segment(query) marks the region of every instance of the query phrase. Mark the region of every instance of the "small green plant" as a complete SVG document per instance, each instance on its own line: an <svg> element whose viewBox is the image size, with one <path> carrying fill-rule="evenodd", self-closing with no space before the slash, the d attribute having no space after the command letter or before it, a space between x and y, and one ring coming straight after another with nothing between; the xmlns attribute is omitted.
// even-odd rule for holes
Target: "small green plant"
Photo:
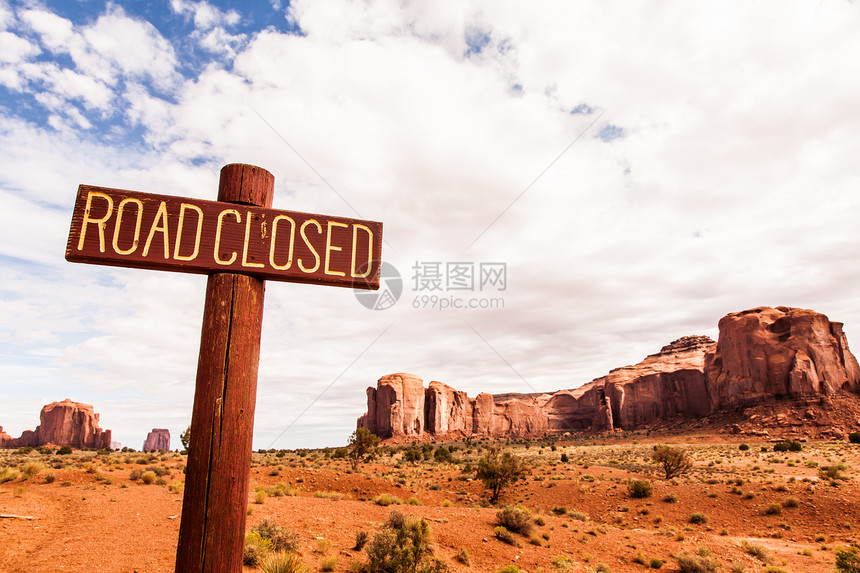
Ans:
<svg viewBox="0 0 860 573"><path fill-rule="evenodd" d="M509 530L503 526L496 526L493 530L494 536L501 541L508 544L516 546L517 545L517 541L513 534Z"/></svg>
<svg viewBox="0 0 860 573"><path fill-rule="evenodd" d="M802 451L802 444L798 441L788 439L781 442L776 443L773 447L774 452L797 452Z"/></svg>
<svg viewBox="0 0 860 573"><path fill-rule="evenodd" d="M664 497L663 501L667 503L677 503L678 499L676 494L674 493L670 493Z"/></svg>
<svg viewBox="0 0 860 573"><path fill-rule="evenodd" d="M693 524L703 524L708 522L708 518L706 514L697 512L692 514L689 518L689 522Z"/></svg>
<svg viewBox="0 0 860 573"><path fill-rule="evenodd" d="M628 492L632 498L643 498L650 497L653 491L652 484L647 480L630 480L628 483Z"/></svg>
<svg viewBox="0 0 860 573"><path fill-rule="evenodd" d="M245 543L243 555L243 564L252 567L257 567L268 554L272 551L273 547L271 540L266 539L256 532L252 532L245 536Z"/></svg>
<svg viewBox="0 0 860 573"><path fill-rule="evenodd" d="M836 558L835 564L837 573L860 573L860 547L856 546L851 546L845 549L837 548L835 552Z"/></svg>
<svg viewBox="0 0 860 573"><path fill-rule="evenodd" d="M366 548L368 562L364 567L364 573L440 573L448 570L447 566L441 561L432 557L431 543L432 539L430 528L425 520L405 516L394 509L383 527Z"/></svg>

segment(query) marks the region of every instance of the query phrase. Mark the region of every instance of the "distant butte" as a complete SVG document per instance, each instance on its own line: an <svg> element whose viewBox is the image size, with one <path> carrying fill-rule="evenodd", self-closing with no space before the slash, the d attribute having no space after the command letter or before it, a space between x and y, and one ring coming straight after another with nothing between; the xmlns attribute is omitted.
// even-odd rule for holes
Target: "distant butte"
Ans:
<svg viewBox="0 0 860 573"><path fill-rule="evenodd" d="M678 339L637 364L614 369L606 375L574 389L547 393L478 394L475 398L435 380L426 389L421 378L408 373L388 374L367 390L368 411L358 421L358 427L364 427L383 438L397 440L454 438L478 436L507 437L538 437L582 431L596 432L640 429L669 422L690 422L721 413L750 409L769 401L794 401L806 409L819 404L832 409L833 397L842 396L855 407L860 393L860 366L850 350L842 325L813 310L783 307L761 307L729 314L720 320L718 342L704 336L688 336ZM729 431L759 433L742 425L734 424ZM830 423L833 418L818 415ZM855 417L849 424L860 423Z"/></svg>
<svg viewBox="0 0 860 573"><path fill-rule="evenodd" d="M18 439L8 436L0 426L0 447L14 447L51 445L78 448L108 449L111 445L111 430L102 430L99 426L99 414L95 413L92 405L66 400L49 404L43 407L40 414L40 424L34 431L26 430Z"/></svg>

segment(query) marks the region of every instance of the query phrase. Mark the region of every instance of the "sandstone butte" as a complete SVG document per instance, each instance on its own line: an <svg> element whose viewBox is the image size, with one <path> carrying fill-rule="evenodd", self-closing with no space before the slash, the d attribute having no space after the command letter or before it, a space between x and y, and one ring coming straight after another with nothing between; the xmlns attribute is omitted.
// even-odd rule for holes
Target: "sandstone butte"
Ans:
<svg viewBox="0 0 860 573"><path fill-rule="evenodd" d="M448 438L478 436L509 437L534 437L580 431L631 430L668 419L695 419L722 411L738 410L769 400L835 397L844 393L860 394L860 366L850 351L841 323L831 321L824 315L808 309L761 307L729 314L720 320L718 342L704 336L688 336L678 339L637 364L618 368L578 388L550 393L479 395L473 398L441 382L431 381L426 389L421 378L404 372L380 377L376 388L367 388L368 412L359 418L357 427L364 427L383 438Z"/></svg>
<svg viewBox="0 0 860 573"><path fill-rule="evenodd" d="M157 450L170 451L170 434L169 429L159 428L155 428L150 432L148 434L143 445L142 451L148 451Z"/></svg>
<svg viewBox="0 0 860 573"><path fill-rule="evenodd" d="M111 445L111 430L102 430L99 426L99 414L95 413L92 405L75 402L68 399L43 406L40 415L40 425L33 431L27 430L17 439L6 434L0 426L0 447L14 447L51 445L78 448L108 449Z"/></svg>

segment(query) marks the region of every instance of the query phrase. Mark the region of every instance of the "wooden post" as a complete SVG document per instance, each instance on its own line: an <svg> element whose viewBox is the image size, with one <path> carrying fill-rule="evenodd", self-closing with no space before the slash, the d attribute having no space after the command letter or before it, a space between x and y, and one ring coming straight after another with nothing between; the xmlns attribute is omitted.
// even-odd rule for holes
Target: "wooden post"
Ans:
<svg viewBox="0 0 860 573"><path fill-rule="evenodd" d="M263 280L240 274L218 273L209 275L208 279L191 427L191 434L175 572L180 573L240 573L242 569L254 417L265 285ZM274 178L268 171L251 165L231 164L222 168L218 196L219 201L268 207L272 206Z"/></svg>

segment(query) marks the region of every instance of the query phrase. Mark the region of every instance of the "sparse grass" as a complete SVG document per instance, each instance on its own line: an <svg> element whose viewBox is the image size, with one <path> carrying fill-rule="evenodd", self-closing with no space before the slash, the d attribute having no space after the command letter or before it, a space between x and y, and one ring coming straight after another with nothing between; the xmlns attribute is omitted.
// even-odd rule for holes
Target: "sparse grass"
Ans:
<svg viewBox="0 0 860 573"><path fill-rule="evenodd" d="M675 556L681 573L715 573L719 566L717 561L707 556L696 555L688 552L685 552Z"/></svg>
<svg viewBox="0 0 860 573"><path fill-rule="evenodd" d="M772 558L766 548L758 544L754 544L744 541L741 545L745 552L759 560L764 564L769 564L772 562Z"/></svg>
<svg viewBox="0 0 860 573"><path fill-rule="evenodd" d="M334 491L315 491L313 495L315 498L326 499L333 501L338 501L344 498L346 496L343 493ZM402 503L399 499L395 498L398 501L395 503Z"/></svg>
<svg viewBox="0 0 860 573"><path fill-rule="evenodd" d="M303 563L298 555L292 552L279 552L267 556L259 562L259 567L262 573L310 573L311 569ZM321 571L333 571L334 569L326 569L321 565Z"/></svg>
<svg viewBox="0 0 860 573"><path fill-rule="evenodd" d="M373 500L375 504L385 507L392 505L399 505L403 502L397 497L390 494L384 493L377 496Z"/></svg>

